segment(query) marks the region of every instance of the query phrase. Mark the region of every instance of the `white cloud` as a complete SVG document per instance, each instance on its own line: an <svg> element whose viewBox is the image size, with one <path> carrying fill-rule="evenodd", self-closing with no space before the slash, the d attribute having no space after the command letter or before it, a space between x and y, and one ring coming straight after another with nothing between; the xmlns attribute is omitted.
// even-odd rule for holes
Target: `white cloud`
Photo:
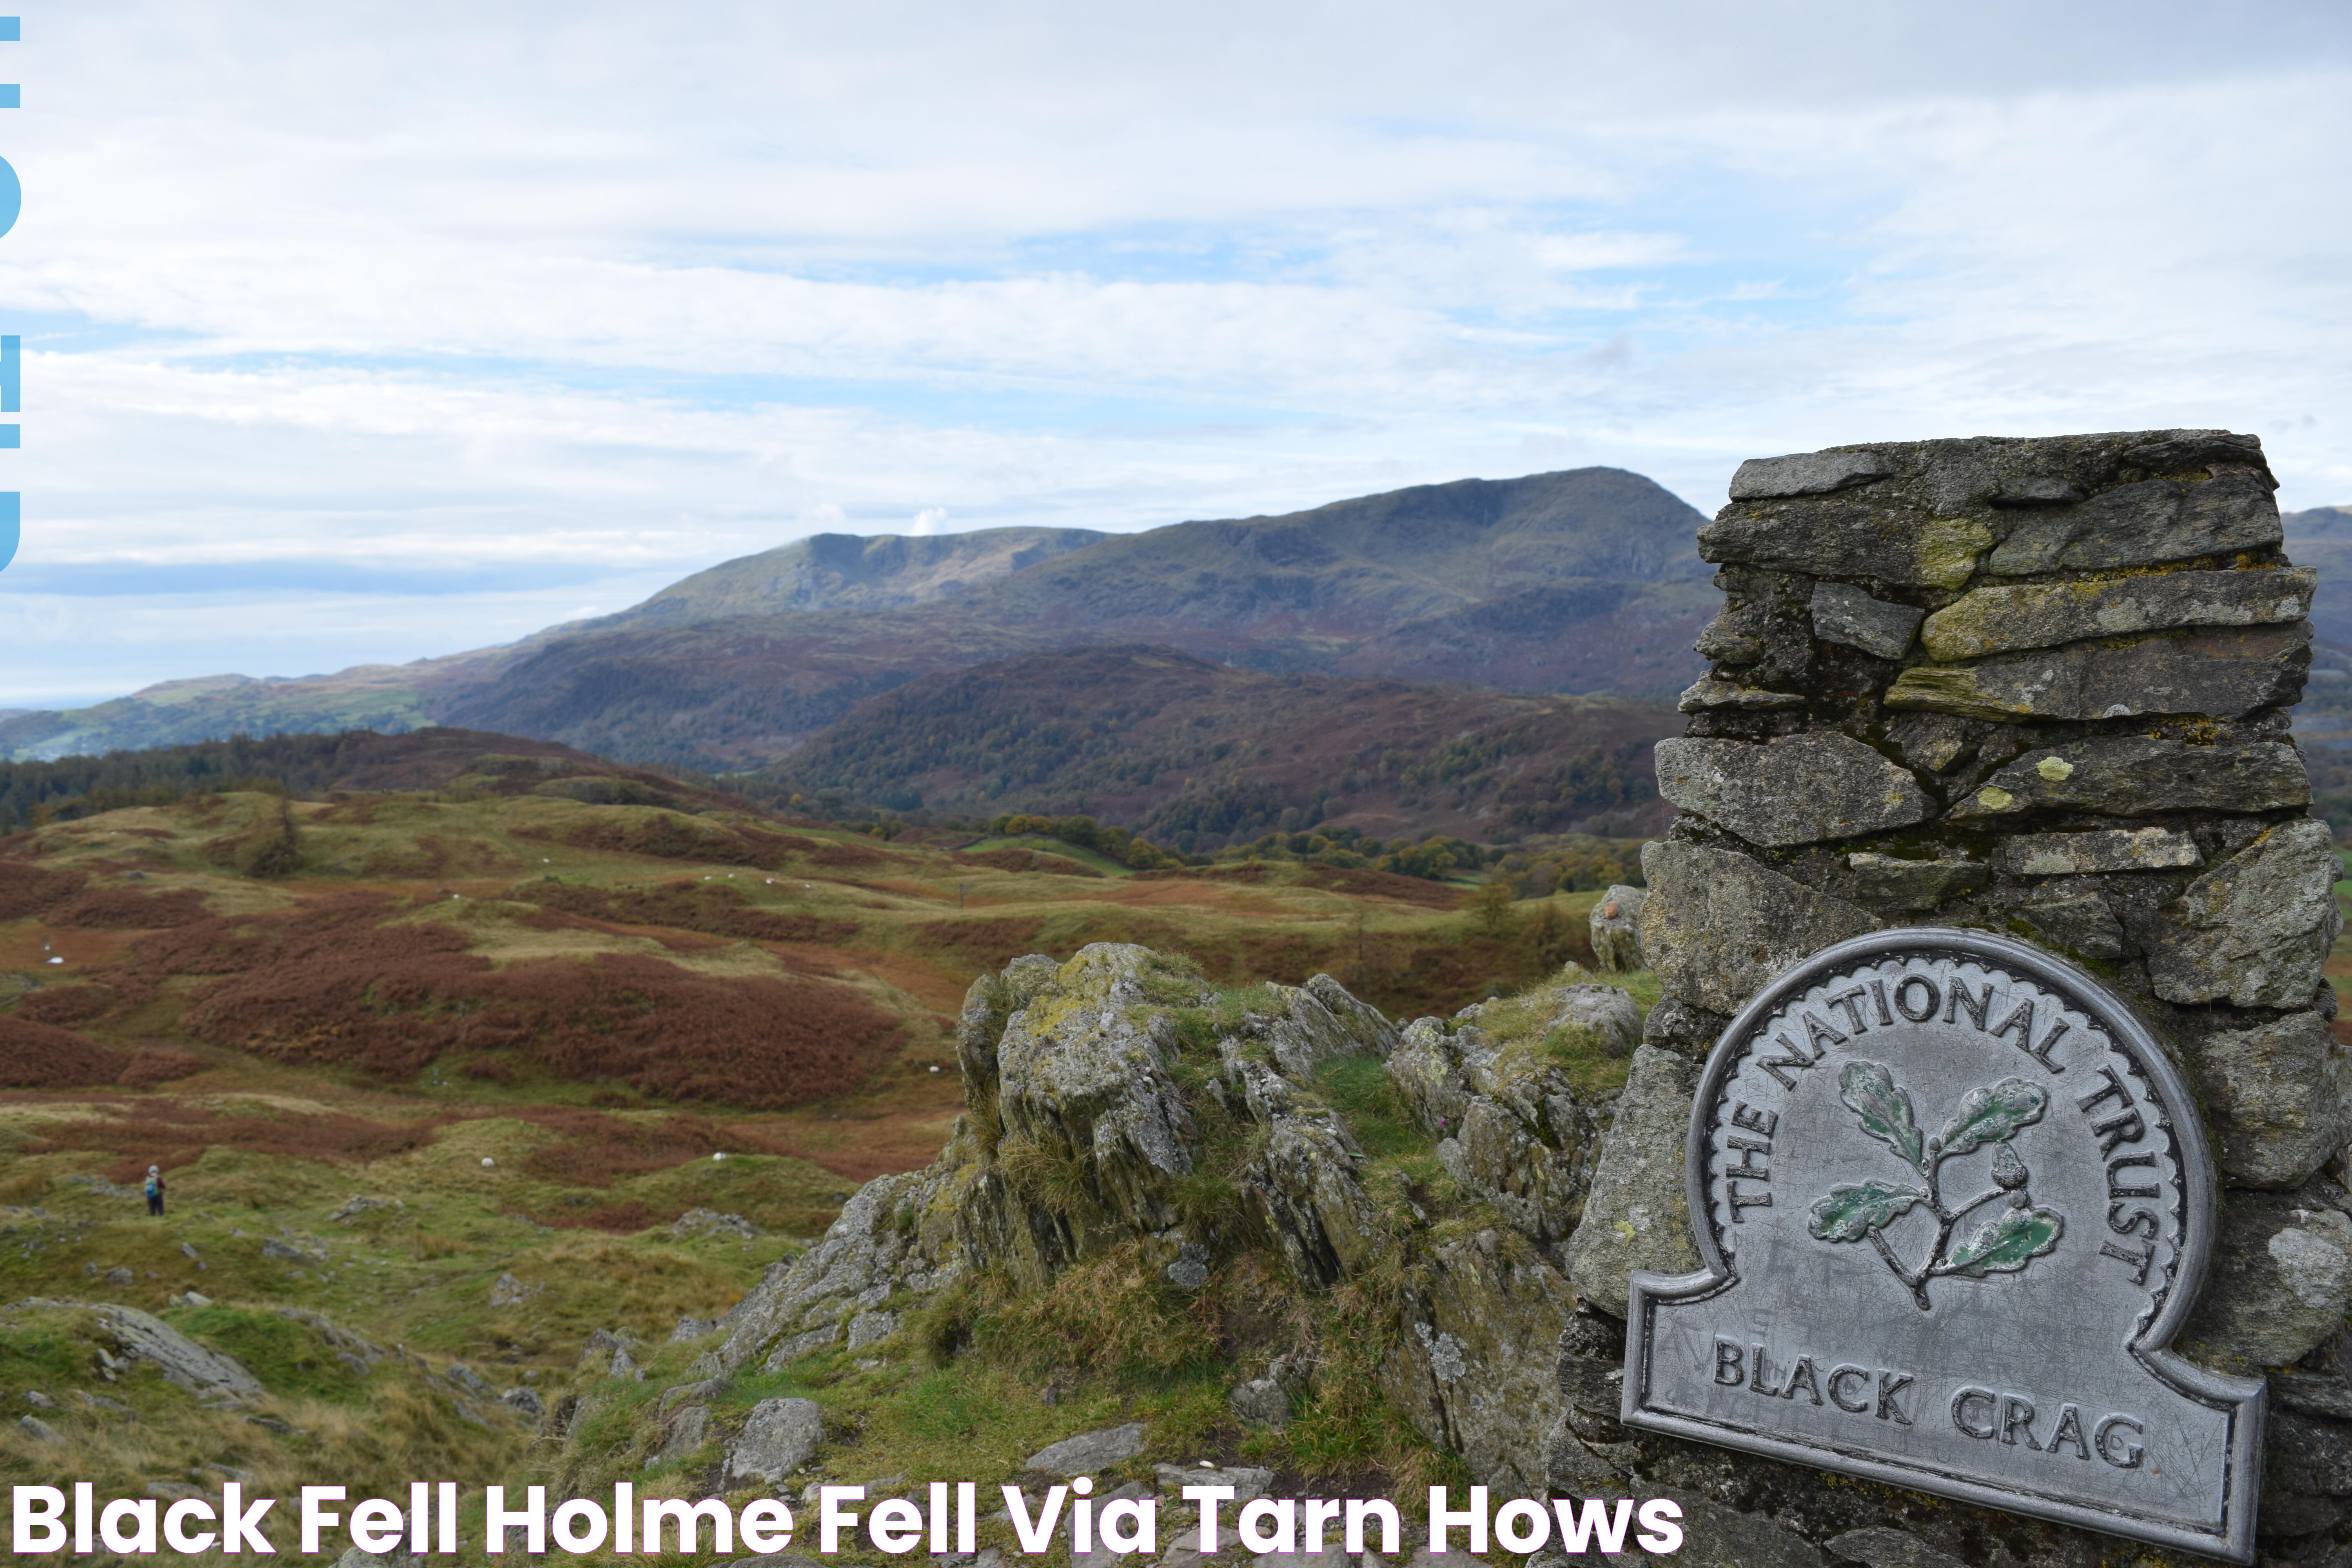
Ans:
<svg viewBox="0 0 2352 1568"><path fill-rule="evenodd" d="M26 335L26 449L6 457L28 500L23 553L0 584L0 613L51 617L25 680L66 680L76 637L152 661L149 676L416 658L562 619L591 594L820 531L1049 522L1131 529L1187 517L1270 511L1399 484L1597 461L1647 472L1710 507L1740 457L1837 440L2181 423L2253 428L2267 438L2293 506L2352 499L2352 19L2336 5L2260 4L2232 11L2228 48L2187 5L1360 7L1342 27L1313 9L702 4L650 30L640 8L530 4L381 9L110 0L28 17L11 122L25 221L0 243L0 326ZM154 593L156 573L247 574L263 595L343 573L374 610L268 612L268 635L238 626L236 599Z"/></svg>

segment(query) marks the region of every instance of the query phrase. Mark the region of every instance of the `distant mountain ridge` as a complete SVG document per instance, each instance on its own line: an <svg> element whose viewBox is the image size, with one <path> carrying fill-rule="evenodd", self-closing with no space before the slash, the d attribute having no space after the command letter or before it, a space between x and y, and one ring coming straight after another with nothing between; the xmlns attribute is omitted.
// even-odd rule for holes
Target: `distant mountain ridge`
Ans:
<svg viewBox="0 0 2352 1568"><path fill-rule="evenodd" d="M933 537L824 535L713 566L617 615L551 628L513 646L296 681L182 681L79 712L30 714L0 722L0 758L184 742L232 731L452 724L558 742L618 759L730 772L773 763L861 702L923 676L1061 647L1150 643L1246 669L1447 681L1528 692L1603 692L1653 702L1669 698L1701 671L1689 642L1718 602L1693 544L1704 516L1640 474L1598 467L1500 480L1468 479L1352 499L1287 515L1181 523L1130 535L1071 529L1004 529Z"/></svg>
<svg viewBox="0 0 2352 1568"><path fill-rule="evenodd" d="M1503 481L1468 480L1364 497L1286 516L1187 523L1102 540L977 583L962 595L895 611L816 610L656 625L632 612L548 639L487 680L449 694L435 714L446 722L549 738L616 757L725 771L772 763L866 699L923 675L1059 647L1150 642L1240 668L1271 672L1383 675L1524 690L1601 692L1653 701L1670 698L1703 668L1688 645L1718 602L1693 543L1703 516L1643 476L1599 467Z"/></svg>
<svg viewBox="0 0 2352 1568"><path fill-rule="evenodd" d="M2352 506L2331 506L2283 514L2286 554L2298 565L2318 566L2320 574L2311 615L2315 633L2323 641L2352 645Z"/></svg>

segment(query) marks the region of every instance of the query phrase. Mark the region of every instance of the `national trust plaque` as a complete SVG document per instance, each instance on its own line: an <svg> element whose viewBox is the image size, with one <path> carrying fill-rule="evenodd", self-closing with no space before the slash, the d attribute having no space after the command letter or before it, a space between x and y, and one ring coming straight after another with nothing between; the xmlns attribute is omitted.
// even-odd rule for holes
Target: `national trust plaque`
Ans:
<svg viewBox="0 0 2352 1568"><path fill-rule="evenodd" d="M2213 1238L2215 1186L2202 1131L2181 1079L2124 1004L2083 972L2022 943L1979 932L1912 927L1838 942L1777 978L1746 1005L1711 1052L1696 1095L1686 1148L1687 1189L1703 1268L1686 1277L1633 1274L1623 1415L1628 1424L2121 1535L2251 1562L2264 1384L2191 1366L2167 1348L2192 1306Z"/></svg>

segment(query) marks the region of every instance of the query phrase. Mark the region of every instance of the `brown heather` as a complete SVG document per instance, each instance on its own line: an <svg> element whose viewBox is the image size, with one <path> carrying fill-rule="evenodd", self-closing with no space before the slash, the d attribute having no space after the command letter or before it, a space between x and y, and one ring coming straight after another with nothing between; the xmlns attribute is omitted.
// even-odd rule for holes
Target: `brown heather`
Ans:
<svg viewBox="0 0 2352 1568"><path fill-rule="evenodd" d="M625 1117L565 1107L515 1108L510 1114L564 1139L533 1150L522 1162L525 1171L550 1183L575 1186L608 1186L615 1181L671 1168L688 1161L707 1158L715 1151L746 1153L786 1154L794 1152L785 1144L740 1126L727 1125L687 1112L658 1117Z"/></svg>
<svg viewBox="0 0 2352 1568"><path fill-rule="evenodd" d="M22 1147L29 1154L83 1150L115 1156L104 1172L112 1181L131 1182L152 1163L169 1170L194 1163L211 1147L354 1165L429 1145L440 1127L456 1117L437 1116L403 1124L388 1124L345 1113L224 1114L186 1101L164 1099L152 1100L77 1102L113 1112L108 1116L62 1121L46 1125Z"/></svg>
<svg viewBox="0 0 2352 1568"><path fill-rule="evenodd" d="M1013 958L1041 950L1037 937L1045 922L1035 917L994 917L966 920L945 919L927 921L917 929L924 944L952 953L961 962L983 973L1000 969Z"/></svg>
<svg viewBox="0 0 2352 1568"><path fill-rule="evenodd" d="M127 1054L53 1025L0 1015L0 1084L24 1088L74 1088L112 1083L127 1064Z"/></svg>
<svg viewBox="0 0 2352 1568"><path fill-rule="evenodd" d="M20 861L0 859L0 921L13 920L40 913L64 901L83 888L87 877L78 872L47 870ZM26 849L31 848L30 836L18 836Z"/></svg>
<svg viewBox="0 0 2352 1568"><path fill-rule="evenodd" d="M387 1078L410 1078L446 1053L500 1054L561 1079L618 1082L639 1093L774 1110L849 1091L878 1067L898 1035L898 1022L849 988L819 978L717 980L653 957L605 953L591 963L565 958L524 962L498 972L446 926L380 923L414 907L381 894L352 891L318 899L292 910L231 921L211 918L141 939L116 982L123 992L144 999L173 975L216 976L195 989L184 1025L202 1038L292 1063L345 1065Z"/></svg>
<svg viewBox="0 0 2352 1568"><path fill-rule="evenodd" d="M194 889L183 889L158 895L148 895L123 889L92 889L48 911L47 920L58 925L88 929L168 929L188 926L208 918L203 893Z"/></svg>
<svg viewBox="0 0 2352 1568"><path fill-rule="evenodd" d="M120 994L107 986L93 984L47 987L21 998L15 1016L21 1020L68 1027L89 1022L111 1009L121 999Z"/></svg>

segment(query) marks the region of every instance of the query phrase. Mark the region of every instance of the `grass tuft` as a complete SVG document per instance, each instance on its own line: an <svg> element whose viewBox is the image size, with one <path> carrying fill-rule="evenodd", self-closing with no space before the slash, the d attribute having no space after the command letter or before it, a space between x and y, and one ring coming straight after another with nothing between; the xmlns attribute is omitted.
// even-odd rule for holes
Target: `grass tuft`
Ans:
<svg viewBox="0 0 2352 1568"><path fill-rule="evenodd" d="M998 1170L1017 1194L1065 1219L1089 1197L1087 1157L1023 1133L1003 1140L995 1149Z"/></svg>

